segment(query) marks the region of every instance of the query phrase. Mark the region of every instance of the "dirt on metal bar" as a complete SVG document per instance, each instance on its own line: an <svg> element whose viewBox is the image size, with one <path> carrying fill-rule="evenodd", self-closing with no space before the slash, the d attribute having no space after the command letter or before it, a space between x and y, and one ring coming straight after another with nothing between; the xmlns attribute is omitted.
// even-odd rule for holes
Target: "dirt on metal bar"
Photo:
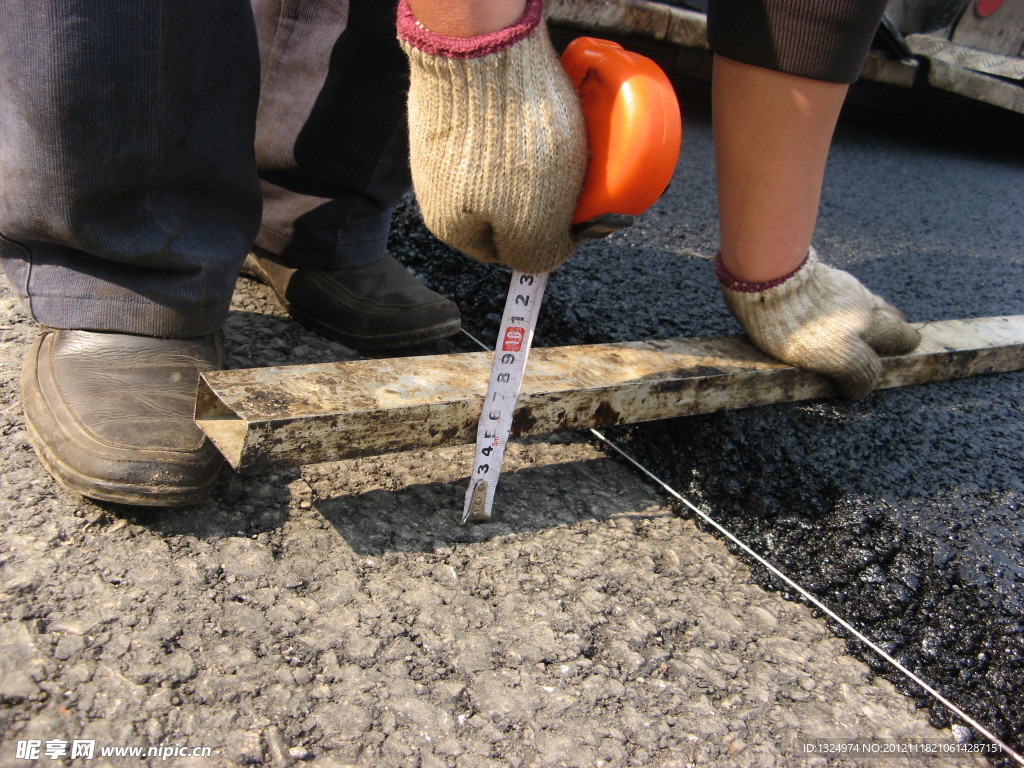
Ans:
<svg viewBox="0 0 1024 768"><path fill-rule="evenodd" d="M481 352L271 368L209 372L200 378L195 420L234 468L297 465L472 442L485 392L491 353ZM759 352L742 335L534 349L513 422L512 435L543 434L566 428L575 429L624 424L830 396L834 391L826 378L779 363ZM1024 368L1024 315L937 322L921 325L922 342L912 354L885 358L882 389Z"/></svg>

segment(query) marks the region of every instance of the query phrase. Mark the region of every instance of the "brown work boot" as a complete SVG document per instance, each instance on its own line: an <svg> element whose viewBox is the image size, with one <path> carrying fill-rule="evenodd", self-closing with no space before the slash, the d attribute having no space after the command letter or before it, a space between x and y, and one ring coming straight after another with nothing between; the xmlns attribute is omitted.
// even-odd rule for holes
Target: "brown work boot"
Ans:
<svg viewBox="0 0 1024 768"><path fill-rule="evenodd" d="M143 506L180 506L197 503L209 497L224 461L194 423L194 403L199 372L222 367L223 347L220 334L194 339L162 339L141 336L73 330L43 329L26 355L21 384L28 433L41 462L59 483L75 493L97 500Z"/></svg>
<svg viewBox="0 0 1024 768"><path fill-rule="evenodd" d="M311 329L356 350L386 350L449 337L459 332L461 325L459 310L456 304L426 287L389 254L367 265L334 269L321 269L290 264L257 247L247 258L240 271L270 286L288 313Z"/></svg>

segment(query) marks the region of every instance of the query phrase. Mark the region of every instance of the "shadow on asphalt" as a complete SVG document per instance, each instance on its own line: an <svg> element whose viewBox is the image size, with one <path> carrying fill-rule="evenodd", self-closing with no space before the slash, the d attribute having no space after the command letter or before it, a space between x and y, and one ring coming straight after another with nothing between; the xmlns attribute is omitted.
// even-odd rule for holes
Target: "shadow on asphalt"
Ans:
<svg viewBox="0 0 1024 768"><path fill-rule="evenodd" d="M461 525L455 519L462 509L465 483L437 482L415 484L396 490L373 490L353 495L338 496L318 501L315 507L358 555L378 556L388 552L429 552L462 544L490 541L509 535L566 527L587 520L609 520L622 517L639 520L667 514L639 512L625 499L619 500L612 494L603 499L600 508L580 501L572 491L578 482L593 482L594 466L612 459L600 459L504 472L495 500L495 517L491 522Z"/></svg>
<svg viewBox="0 0 1024 768"><path fill-rule="evenodd" d="M146 508L99 502L93 502L101 514L97 515L97 523L103 527L115 526L121 520L137 524L163 536L194 536L199 539L217 539L236 536L250 537L280 530L288 518L288 511L293 501L289 486L301 478L301 470L296 467L267 473L235 473L227 469L223 472L212 498L201 504L185 508L163 507Z"/></svg>

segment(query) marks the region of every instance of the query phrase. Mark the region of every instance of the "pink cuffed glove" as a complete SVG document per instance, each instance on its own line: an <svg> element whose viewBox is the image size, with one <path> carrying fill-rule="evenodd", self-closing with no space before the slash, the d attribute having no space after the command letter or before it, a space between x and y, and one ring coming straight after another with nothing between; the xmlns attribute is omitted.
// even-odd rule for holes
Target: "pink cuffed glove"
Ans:
<svg viewBox="0 0 1024 768"><path fill-rule="evenodd" d="M542 17L542 0L529 0L525 14L517 24L493 34L470 38L453 38L435 34L418 23L406 1L400 2L398 16L398 38L410 61L411 77L409 96L410 160L415 192L428 228L439 238L480 261L500 263L527 273L548 272L571 256L577 243L570 232L572 215L583 184L587 160L585 125L580 102L550 43Z"/></svg>
<svg viewBox="0 0 1024 768"><path fill-rule="evenodd" d="M905 319L902 312L870 292L852 274L821 264L813 247L803 264L790 275L767 283L746 283L731 275L718 257L716 272L726 305L756 346L764 352L784 362L829 376L847 399L859 399L876 389L881 373L879 354L904 354L913 350L919 342L919 334Z"/></svg>

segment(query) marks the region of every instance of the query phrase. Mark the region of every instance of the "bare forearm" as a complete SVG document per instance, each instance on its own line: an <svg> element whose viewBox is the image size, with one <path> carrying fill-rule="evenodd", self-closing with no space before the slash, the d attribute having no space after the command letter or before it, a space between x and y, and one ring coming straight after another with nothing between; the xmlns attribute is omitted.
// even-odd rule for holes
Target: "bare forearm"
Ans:
<svg viewBox="0 0 1024 768"><path fill-rule="evenodd" d="M726 269L745 281L758 282L770 280L791 272L806 258L815 226L823 178L832 134L848 86L813 80L764 69L716 55L713 78L713 102L722 256Z"/></svg>
<svg viewBox="0 0 1024 768"><path fill-rule="evenodd" d="M433 32L450 37L473 37L498 31L514 24L522 17L526 7L526 0L409 0L410 7L421 24Z"/></svg>

